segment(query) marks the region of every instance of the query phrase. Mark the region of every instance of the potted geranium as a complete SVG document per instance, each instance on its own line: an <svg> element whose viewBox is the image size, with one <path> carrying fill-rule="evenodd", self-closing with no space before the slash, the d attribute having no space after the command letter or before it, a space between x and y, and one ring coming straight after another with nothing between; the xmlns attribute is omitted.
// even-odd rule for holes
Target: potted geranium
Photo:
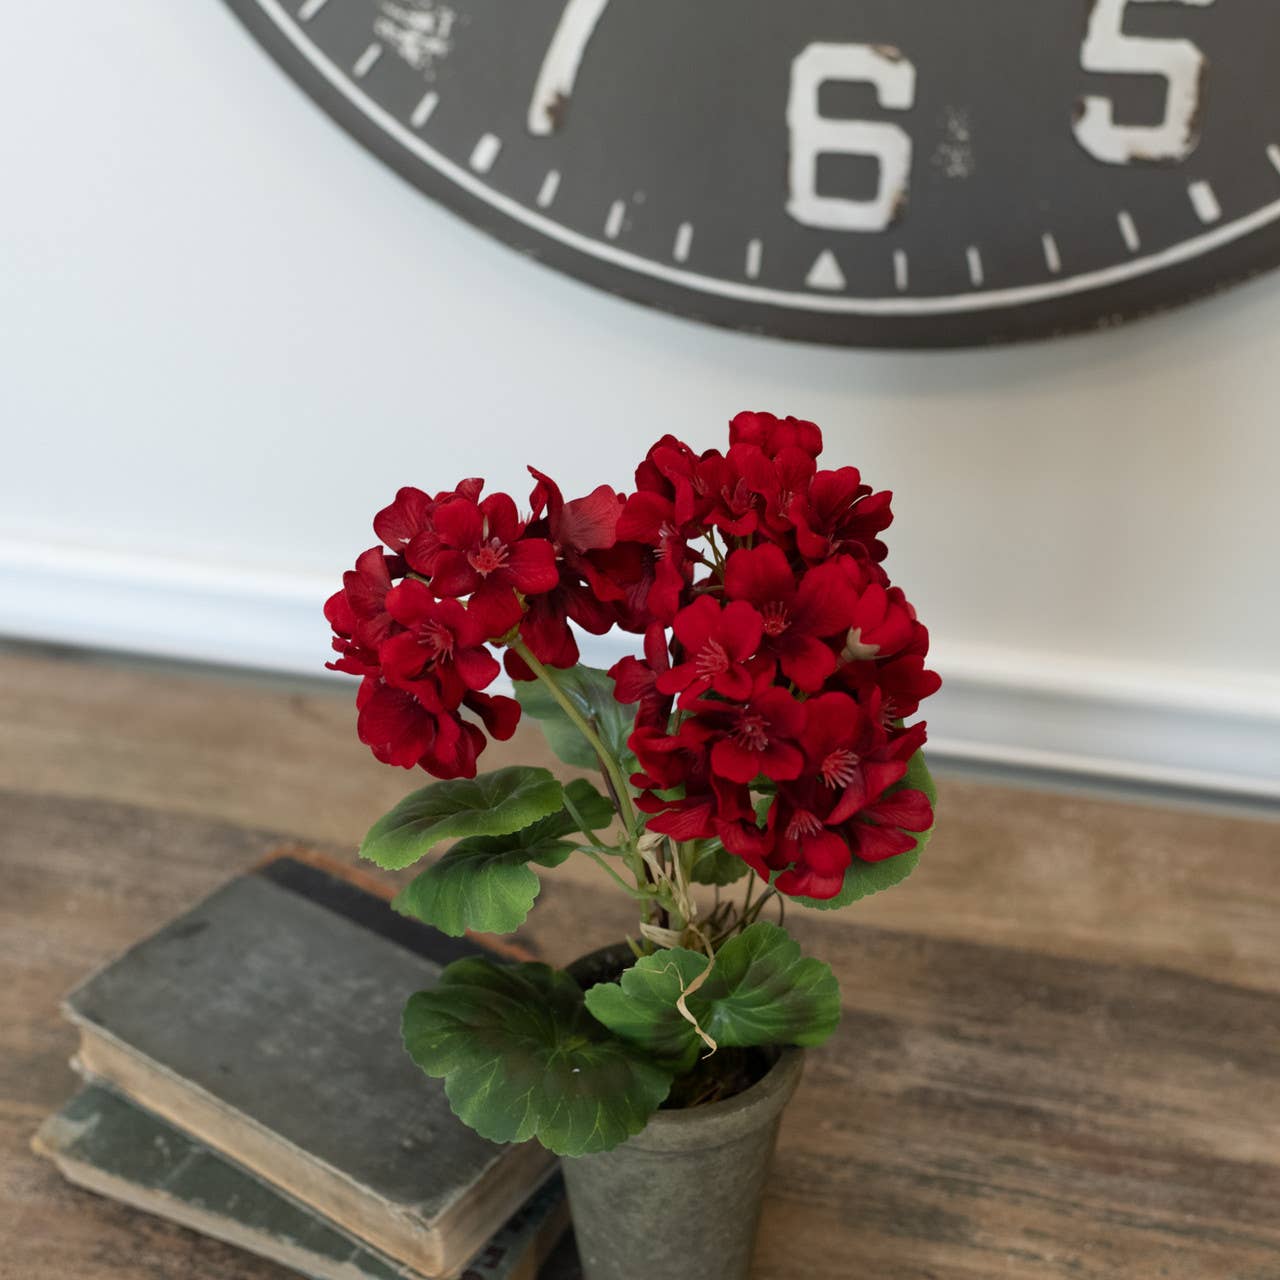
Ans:
<svg viewBox="0 0 1280 1280"><path fill-rule="evenodd" d="M890 495L867 487L854 467L818 470L822 434L812 423L747 412L732 420L728 452L697 452L668 435L648 450L629 496L605 486L571 502L537 470L528 513L473 479L433 496L407 487L373 521L382 546L364 552L326 607L340 657L330 666L360 676L358 734L380 760L444 779L411 794L371 828L361 852L384 868L408 868L446 838L457 841L397 896L396 908L447 932L510 933L523 923L539 890L538 873L580 853L637 904L635 935L560 972L542 964L458 960L404 1009L404 1045L424 1072L443 1079L454 1112L483 1136L502 1143L535 1139L562 1157L585 1270L589 1279L741 1277L748 1267L762 1183L781 1111L799 1079L802 1047L822 1044L839 1020L839 989L828 965L810 957L765 912L787 900L832 909L899 882L912 871L933 826L933 787L921 755L925 725L904 723L940 682L924 665L928 634L882 567ZM544 768L510 767L476 776L486 737L509 738L523 710L539 721L553 750L568 764L597 771L602 789L581 778L564 785ZM598 635L616 627L643 637L642 652L601 671L582 666L570 621ZM501 673L492 649L501 649L519 700L485 692Z"/></svg>

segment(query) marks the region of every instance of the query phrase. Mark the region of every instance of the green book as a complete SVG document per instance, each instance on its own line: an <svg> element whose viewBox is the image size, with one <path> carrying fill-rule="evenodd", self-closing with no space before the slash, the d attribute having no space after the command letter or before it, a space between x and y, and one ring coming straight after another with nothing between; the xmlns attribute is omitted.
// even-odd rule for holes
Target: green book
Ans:
<svg viewBox="0 0 1280 1280"><path fill-rule="evenodd" d="M456 1276L546 1179L554 1161L537 1143L502 1146L484 1140L453 1117L440 1082L425 1077L400 1048L399 1012L410 993L432 985L451 958L484 950L471 939L452 939L393 912L385 900L350 882L343 868L281 857L233 881L87 979L66 998L63 1011L82 1033L76 1065L89 1080L106 1084L395 1262L425 1276Z"/></svg>
<svg viewBox="0 0 1280 1280"><path fill-rule="evenodd" d="M420 1274L372 1249L194 1139L126 1099L100 1086L86 1087L44 1123L33 1142L35 1150L53 1162L70 1182L270 1259L312 1280L416 1280ZM495 1235L463 1272L463 1280L533 1280L563 1231L567 1217L561 1180L555 1173ZM569 1250L565 1249L554 1273L558 1280L570 1280L575 1273ZM550 1280L550 1268L543 1269L540 1280Z"/></svg>

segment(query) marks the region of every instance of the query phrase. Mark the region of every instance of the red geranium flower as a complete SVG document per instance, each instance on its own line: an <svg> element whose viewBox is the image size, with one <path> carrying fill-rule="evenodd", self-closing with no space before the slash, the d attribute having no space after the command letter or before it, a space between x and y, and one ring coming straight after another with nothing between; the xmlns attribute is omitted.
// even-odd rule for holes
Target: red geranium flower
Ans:
<svg viewBox="0 0 1280 1280"><path fill-rule="evenodd" d="M870 486L863 484L857 467L817 471L804 495L789 504L788 513L794 524L797 549L807 561L815 565L841 552L864 557L877 563L887 556L887 546L875 536L892 524L891 491L873 493Z"/></svg>
<svg viewBox="0 0 1280 1280"><path fill-rule="evenodd" d="M518 622L522 611L515 592L529 596L553 590L559 581L553 547L545 538L523 538L525 528L509 495L493 494L478 503L461 496L442 502L432 514L433 549L423 562L435 595L458 598L474 594L486 602L487 616L504 621L503 631Z"/></svg>
<svg viewBox="0 0 1280 1280"><path fill-rule="evenodd" d="M453 497L461 497L478 502L483 488L484 480L472 478L461 481L455 489L438 493L433 497L414 487L402 487L397 493L395 500L375 516L373 523L375 533L391 551L404 555L409 566L417 572L427 573L424 562L434 548L431 526L431 515L439 504Z"/></svg>
<svg viewBox="0 0 1280 1280"><path fill-rule="evenodd" d="M746 700L740 703L705 700L692 704L697 718L685 724L696 723L715 734L709 760L713 774L733 782L747 784L761 775L777 781L797 778L803 769L805 756L797 745L805 726L805 708L786 690L772 684L773 671L766 669L757 675L754 686Z"/></svg>
<svg viewBox="0 0 1280 1280"><path fill-rule="evenodd" d="M753 689L752 672L747 663L757 654L763 632L763 620L757 610L744 601L735 601L722 608L709 596L703 595L676 615L673 628L684 655L683 661L658 677L657 688L664 694L681 693L680 705L684 706L709 690L733 699L744 699Z"/></svg>
<svg viewBox="0 0 1280 1280"><path fill-rule="evenodd" d="M339 660L325 664L331 669L361 676L376 674L379 669L378 647L397 627L385 608L385 597L392 584L393 576L403 572L403 561L397 556L386 556L377 546L361 554L356 561L356 568L343 574L343 588L328 599L323 610L336 635L332 647L341 655Z"/></svg>
<svg viewBox="0 0 1280 1280"><path fill-rule="evenodd" d="M483 644L499 621L486 607L486 602L478 597L469 608L452 599L437 600L424 583L409 578L387 592L386 603L390 616L405 628L385 641L379 651L385 676L393 684L408 689L428 671L436 677L446 706L457 707L466 691L482 690L500 674L499 663Z"/></svg>
<svg viewBox="0 0 1280 1280"><path fill-rule="evenodd" d="M614 682L616 700L625 704L639 704L634 722L637 728L654 727L664 729L668 723L672 706L672 697L661 693L656 686L658 677L670 669L670 665L665 630L659 623L654 623L645 632L643 660L629 655L621 659L607 672Z"/></svg>
<svg viewBox="0 0 1280 1280"><path fill-rule="evenodd" d="M568 623L571 619L593 634L604 634L616 621L616 610L594 590L600 575L590 559L591 553L614 547L623 498L605 484L585 497L565 502L558 486L547 476L532 467L528 468L537 481L531 497L533 516L525 536L549 540L557 557L558 579L555 589L531 599L521 626L521 637L538 659L549 666L568 668L579 661L579 648ZM504 663L513 679L533 680L533 673L519 656L508 649Z"/></svg>
<svg viewBox="0 0 1280 1280"><path fill-rule="evenodd" d="M784 554L776 545L766 544L733 552L725 564L724 582L727 598L750 603L764 619L761 651L777 658L784 674L805 692L816 691L837 667L836 653L823 639L848 630L854 620L859 602L842 567L833 561L808 570L798 584Z"/></svg>
<svg viewBox="0 0 1280 1280"><path fill-rule="evenodd" d="M845 873L852 860L851 850L831 819L832 795L815 778L807 777L799 782L781 788L774 804L776 811L776 843L767 863L771 870L785 867L772 883L782 893L826 899L836 896L843 886Z"/></svg>
<svg viewBox="0 0 1280 1280"><path fill-rule="evenodd" d="M730 421L730 446L740 443L757 445L770 459L786 448L798 448L814 459L822 453L823 439L820 428L812 422L791 417L780 419L771 413L743 411Z"/></svg>

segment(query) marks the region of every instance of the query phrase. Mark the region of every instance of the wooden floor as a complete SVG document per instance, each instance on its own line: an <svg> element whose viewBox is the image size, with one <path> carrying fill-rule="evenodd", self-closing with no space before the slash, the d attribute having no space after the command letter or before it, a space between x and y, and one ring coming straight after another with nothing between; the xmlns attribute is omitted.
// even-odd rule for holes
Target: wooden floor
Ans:
<svg viewBox="0 0 1280 1280"><path fill-rule="evenodd" d="M807 1079L788 1114L762 1235L758 1276L776 1280L1168 1277L1191 1280L1280 1280L1280 826L1270 820L995 785L942 774L939 828L923 866L907 884L838 915L792 912L806 948L837 966L847 1007L838 1037L811 1056ZM57 999L78 977L260 855L281 835L349 852L370 821L414 784L413 776L377 765L354 740L350 690L14 650L0 659L0 1278L273 1278L279 1270L66 1187L26 1150L31 1131L74 1085L65 1064L75 1039L57 1018ZM554 963L618 936L630 919L587 860L554 872L521 940ZM532 734L492 750L486 764L546 759Z"/></svg>

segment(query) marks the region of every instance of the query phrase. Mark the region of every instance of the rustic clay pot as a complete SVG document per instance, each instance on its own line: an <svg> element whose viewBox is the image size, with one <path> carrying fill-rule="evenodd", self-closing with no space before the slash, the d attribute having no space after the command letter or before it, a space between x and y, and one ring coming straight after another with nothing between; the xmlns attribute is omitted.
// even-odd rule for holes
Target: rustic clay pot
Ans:
<svg viewBox="0 0 1280 1280"><path fill-rule="evenodd" d="M655 1112L644 1130L613 1150L561 1161L585 1280L746 1280L756 1235L762 1192L782 1113L798 1083L803 1069L803 1050L785 1047L760 1081L732 1098L687 1109ZM632 960L628 949L615 947L584 957L568 970L584 988L598 981L612 979Z"/></svg>

